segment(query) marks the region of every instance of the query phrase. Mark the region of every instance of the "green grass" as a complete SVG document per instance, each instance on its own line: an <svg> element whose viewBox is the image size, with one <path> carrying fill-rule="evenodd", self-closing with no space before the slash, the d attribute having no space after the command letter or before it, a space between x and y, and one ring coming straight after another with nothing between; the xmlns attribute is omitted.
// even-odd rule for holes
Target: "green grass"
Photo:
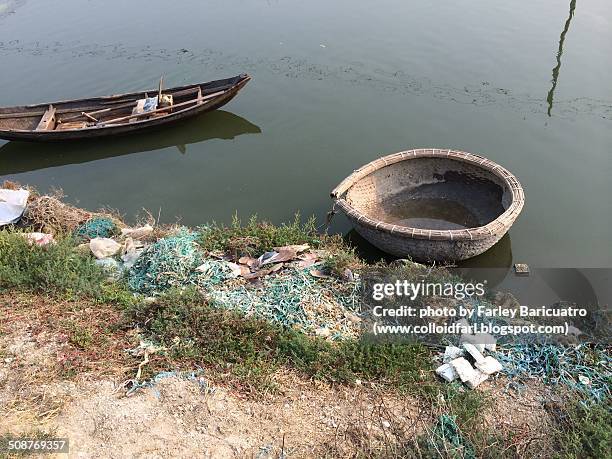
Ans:
<svg viewBox="0 0 612 459"><path fill-rule="evenodd" d="M610 457L612 449L612 407L609 401L584 405L576 401L567 401L564 407L554 414L558 427L554 435L558 449L558 458L576 459L585 458L599 458Z"/></svg>
<svg viewBox="0 0 612 459"><path fill-rule="evenodd" d="M171 350L168 358L214 368L232 374L240 384L255 392L271 389L274 371L282 367L289 367L309 377L330 382L351 383L358 379L373 380L401 391L412 392L423 390L432 383L430 368L430 353L425 347L413 344L380 344L357 341L345 341L338 343L331 343L320 338L312 337L256 319L244 317L237 313L211 306L203 296L192 288L181 292L175 290L169 292L152 303L135 304L126 310L132 325L138 325L149 337Z"/></svg>
<svg viewBox="0 0 612 459"><path fill-rule="evenodd" d="M44 246L31 245L19 234L0 231L0 289L10 289L14 288L24 291L38 292L47 294L84 295L95 296L100 290L100 286L104 283L106 276L100 267L95 264L89 255L82 254L75 250L75 242L71 239L60 239L57 243Z"/></svg>
<svg viewBox="0 0 612 459"><path fill-rule="evenodd" d="M203 249L209 251L221 251L230 253L236 256L258 256L277 247L288 245L308 243L313 247L319 247L327 236L318 235L314 217L303 223L299 214L296 214L293 222L286 224L276 225L263 221L258 220L256 216L252 216L245 225L236 215L231 225L210 224L200 229L200 237L199 242Z"/></svg>

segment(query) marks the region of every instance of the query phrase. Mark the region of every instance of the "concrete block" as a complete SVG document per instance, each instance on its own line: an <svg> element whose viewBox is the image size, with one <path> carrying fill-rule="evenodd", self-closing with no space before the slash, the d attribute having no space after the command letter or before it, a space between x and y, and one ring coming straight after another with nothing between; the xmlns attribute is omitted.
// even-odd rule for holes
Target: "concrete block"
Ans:
<svg viewBox="0 0 612 459"><path fill-rule="evenodd" d="M482 354L476 346L470 343L466 342L462 344L465 350L471 357L475 362L480 362L484 360L484 356Z"/></svg>
<svg viewBox="0 0 612 459"><path fill-rule="evenodd" d="M466 342L474 345L481 353L485 351L485 349L494 352L496 349L496 338L490 334L484 333L480 333L476 334L462 334L460 340L460 344Z"/></svg>
<svg viewBox="0 0 612 459"><path fill-rule="evenodd" d="M472 378L465 382L467 386L471 389L475 388L487 379L488 379L488 375L484 373L477 369L475 369Z"/></svg>
<svg viewBox="0 0 612 459"><path fill-rule="evenodd" d="M491 356L486 356L482 362L476 362L476 368L485 374L490 375L498 372L502 370L503 368L500 362Z"/></svg>
<svg viewBox="0 0 612 459"><path fill-rule="evenodd" d="M443 358L443 362L445 363L449 363L451 361L464 355L464 351L460 348L455 346L446 346Z"/></svg>
<svg viewBox="0 0 612 459"><path fill-rule="evenodd" d="M443 378L445 381L450 382L454 381L458 376L458 375L454 367L447 362L436 369L436 374Z"/></svg>

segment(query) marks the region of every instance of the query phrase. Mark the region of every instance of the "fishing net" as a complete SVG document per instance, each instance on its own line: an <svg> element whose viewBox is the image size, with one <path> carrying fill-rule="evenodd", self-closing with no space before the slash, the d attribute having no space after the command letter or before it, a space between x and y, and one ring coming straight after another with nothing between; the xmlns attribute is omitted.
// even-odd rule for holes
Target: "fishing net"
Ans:
<svg viewBox="0 0 612 459"><path fill-rule="evenodd" d="M195 269L205 261L203 255L196 242L197 234L182 228L176 235L161 239L149 246L138 258L128 272L128 285L131 290L143 294L150 294L159 293L172 287L183 287L189 285L199 285L202 273Z"/></svg>
<svg viewBox="0 0 612 459"><path fill-rule="evenodd" d="M287 267L282 271L272 276L265 276L258 287L241 284L223 284L209 290L208 295L220 306L241 311L247 315L254 315L284 326L300 330L306 333L328 336L334 339L358 335L360 331L359 318L354 314L359 308L359 287L357 282L343 282L333 279L319 279L312 276L307 268Z"/></svg>
<svg viewBox="0 0 612 459"><path fill-rule="evenodd" d="M544 343L518 343L505 347L503 351L497 353L497 359L503 364L505 373L511 378L523 379L528 378L535 378L552 385L563 384L576 391L584 397L583 401L604 401L610 397L610 389L612 382L612 361L609 350L602 346L582 344L577 346L566 346Z"/></svg>
<svg viewBox="0 0 612 459"><path fill-rule="evenodd" d="M95 217L88 220L76 229L75 234L77 237L85 239L92 239L97 237L108 238L118 233L118 229L113 220L107 217Z"/></svg>
<svg viewBox="0 0 612 459"><path fill-rule="evenodd" d="M133 291L144 294L156 294L173 287L197 286L206 292L212 303L219 307L240 311L246 315L259 317L280 325L331 338L356 337L360 332L360 320L356 313L359 303L359 285L357 281L345 282L330 278L320 279L310 274L310 268L287 266L274 274L261 277L256 284L251 284L241 277L236 278L226 260L206 258L196 242L197 235L184 229L174 236L161 239L147 248L139 257L127 275L129 288Z"/></svg>
<svg viewBox="0 0 612 459"><path fill-rule="evenodd" d="M431 445L439 452L445 452L449 453L449 457L465 459L475 459L475 451L473 446L462 434L456 422L456 416L452 416L444 414L439 417L433 431L430 440Z"/></svg>

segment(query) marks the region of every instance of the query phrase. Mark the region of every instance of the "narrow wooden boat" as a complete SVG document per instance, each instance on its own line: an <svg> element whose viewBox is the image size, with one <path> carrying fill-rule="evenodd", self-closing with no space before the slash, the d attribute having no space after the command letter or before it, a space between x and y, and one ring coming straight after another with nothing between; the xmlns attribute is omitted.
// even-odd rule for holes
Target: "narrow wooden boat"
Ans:
<svg viewBox="0 0 612 459"><path fill-rule="evenodd" d="M92 138L117 135L122 135L158 127L202 113L214 110L228 103L250 79L248 75L242 74L232 78L166 89L159 88L151 91L33 105L0 108L0 138L8 140L39 141L55 141ZM154 105L143 103L146 99Z"/></svg>

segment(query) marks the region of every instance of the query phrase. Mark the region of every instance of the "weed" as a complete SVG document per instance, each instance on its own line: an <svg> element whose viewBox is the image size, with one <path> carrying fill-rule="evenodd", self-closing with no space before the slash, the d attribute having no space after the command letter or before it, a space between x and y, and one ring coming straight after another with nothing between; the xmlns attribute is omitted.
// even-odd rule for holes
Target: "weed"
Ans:
<svg viewBox="0 0 612 459"><path fill-rule="evenodd" d="M73 239L61 239L55 244L50 244L43 247L29 244L20 234L0 231L0 289L18 288L24 290L45 293L51 292L78 296L83 295L94 296L99 290L106 277L101 268L97 266L89 256L82 254L75 250Z"/></svg>
<svg viewBox="0 0 612 459"><path fill-rule="evenodd" d="M209 304L205 297L193 288L182 291L171 290L152 303L139 303L128 308L128 316L155 340L170 349L170 358L176 360L186 360L233 374L240 384L255 392L269 389L273 373L282 366L292 368L309 377L330 382L351 383L356 379L375 380L382 384L396 387L399 391L416 392L431 383L429 368L430 360L428 350L419 345L383 344L352 340L331 343L321 338L307 336L291 329L280 327L258 319L247 318L235 312L217 308Z"/></svg>
<svg viewBox="0 0 612 459"><path fill-rule="evenodd" d="M200 229L200 244L206 251L219 251L228 252L237 257L245 255L252 256L257 256L276 247L295 244L307 243L314 247L319 247L325 237L318 234L314 217L302 223L300 215L296 214L293 222L276 226L270 223L258 220L256 216L252 216L246 225L242 224L241 220L235 215L230 226L221 225L213 223Z"/></svg>
<svg viewBox="0 0 612 459"><path fill-rule="evenodd" d="M608 457L612 448L612 407L609 402L601 402L584 405L574 400L567 400L560 409L555 412L554 416L558 426L554 434L558 449L558 457L574 459L585 458L599 458Z"/></svg>

